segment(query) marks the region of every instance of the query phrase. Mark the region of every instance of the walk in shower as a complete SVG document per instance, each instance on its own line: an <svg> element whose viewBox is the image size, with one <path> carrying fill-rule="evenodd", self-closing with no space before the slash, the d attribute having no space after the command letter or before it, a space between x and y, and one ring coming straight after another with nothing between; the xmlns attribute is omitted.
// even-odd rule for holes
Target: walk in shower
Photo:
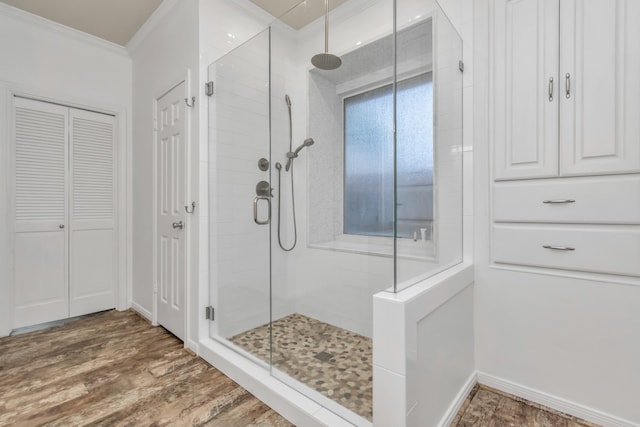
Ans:
<svg viewBox="0 0 640 427"><path fill-rule="evenodd" d="M308 0L285 12L265 29L209 66L208 72L215 91L209 102L210 304L215 308L215 321L211 323L210 336L271 371L272 375L355 425L367 425L373 419L372 342L372 296L378 292L397 292L462 261L462 41L435 0L351 0L330 2L329 31L325 33L324 0ZM329 52L340 56L341 66L330 70L315 69L310 59L325 49L325 35L329 35Z"/></svg>

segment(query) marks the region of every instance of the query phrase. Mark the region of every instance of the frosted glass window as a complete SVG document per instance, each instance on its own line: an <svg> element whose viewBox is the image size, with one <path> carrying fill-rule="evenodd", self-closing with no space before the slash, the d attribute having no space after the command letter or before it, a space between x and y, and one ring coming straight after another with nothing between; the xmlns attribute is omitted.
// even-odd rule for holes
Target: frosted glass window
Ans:
<svg viewBox="0 0 640 427"><path fill-rule="evenodd" d="M389 85L344 99L344 234L383 236L393 236L393 165L393 86ZM433 219L433 90L431 72L397 83L397 161L398 237L411 237L423 227L428 229Z"/></svg>

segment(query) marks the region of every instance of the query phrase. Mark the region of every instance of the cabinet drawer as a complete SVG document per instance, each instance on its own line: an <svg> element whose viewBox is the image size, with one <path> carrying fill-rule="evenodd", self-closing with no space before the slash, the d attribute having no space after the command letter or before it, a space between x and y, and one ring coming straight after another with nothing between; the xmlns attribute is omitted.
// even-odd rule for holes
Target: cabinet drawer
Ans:
<svg viewBox="0 0 640 427"><path fill-rule="evenodd" d="M494 203L493 215L496 222L536 222L602 224L640 224L640 175L632 176L598 177L569 178L496 183L494 187L493 203Z"/></svg>
<svg viewBox="0 0 640 427"><path fill-rule="evenodd" d="M632 276L640 276L640 226L575 226L524 224L518 225L496 224L493 228L493 262L498 263L520 265ZM563 250L558 248L573 248L573 250ZM557 248L544 248L549 246Z"/></svg>

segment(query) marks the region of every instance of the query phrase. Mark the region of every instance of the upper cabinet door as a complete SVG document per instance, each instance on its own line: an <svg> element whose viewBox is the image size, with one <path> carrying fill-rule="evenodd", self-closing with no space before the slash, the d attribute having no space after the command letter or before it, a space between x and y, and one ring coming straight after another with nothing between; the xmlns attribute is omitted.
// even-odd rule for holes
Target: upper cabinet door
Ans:
<svg viewBox="0 0 640 427"><path fill-rule="evenodd" d="M492 77L493 95L492 122L495 164L494 168L496 180L550 177L558 176L558 104L559 89L558 80L559 58L559 0L495 0L493 14L493 70Z"/></svg>
<svg viewBox="0 0 640 427"><path fill-rule="evenodd" d="M560 169L561 175L577 175L640 172L640 24L640 0L561 0L561 54Z"/></svg>

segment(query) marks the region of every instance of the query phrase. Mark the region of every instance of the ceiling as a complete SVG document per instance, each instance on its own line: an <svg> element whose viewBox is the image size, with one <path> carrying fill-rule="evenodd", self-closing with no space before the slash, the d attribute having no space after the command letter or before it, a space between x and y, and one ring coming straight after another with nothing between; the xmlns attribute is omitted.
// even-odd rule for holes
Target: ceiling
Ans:
<svg viewBox="0 0 640 427"><path fill-rule="evenodd" d="M0 0L1 2L47 19L109 41L118 45L125 46L164 0ZM273 16L278 18L297 31L322 16L325 10L325 0L319 0L254 0L249 0ZM330 11L348 0L329 0Z"/></svg>
<svg viewBox="0 0 640 427"><path fill-rule="evenodd" d="M296 30L298 30L325 14L325 0L306 0L296 7L302 0L250 0L255 4L275 17L279 17L284 22ZM329 0L329 8L332 10L348 0Z"/></svg>
<svg viewBox="0 0 640 427"><path fill-rule="evenodd" d="M133 36L162 2L162 0L0 0L7 4L34 14L120 45L125 46Z"/></svg>

